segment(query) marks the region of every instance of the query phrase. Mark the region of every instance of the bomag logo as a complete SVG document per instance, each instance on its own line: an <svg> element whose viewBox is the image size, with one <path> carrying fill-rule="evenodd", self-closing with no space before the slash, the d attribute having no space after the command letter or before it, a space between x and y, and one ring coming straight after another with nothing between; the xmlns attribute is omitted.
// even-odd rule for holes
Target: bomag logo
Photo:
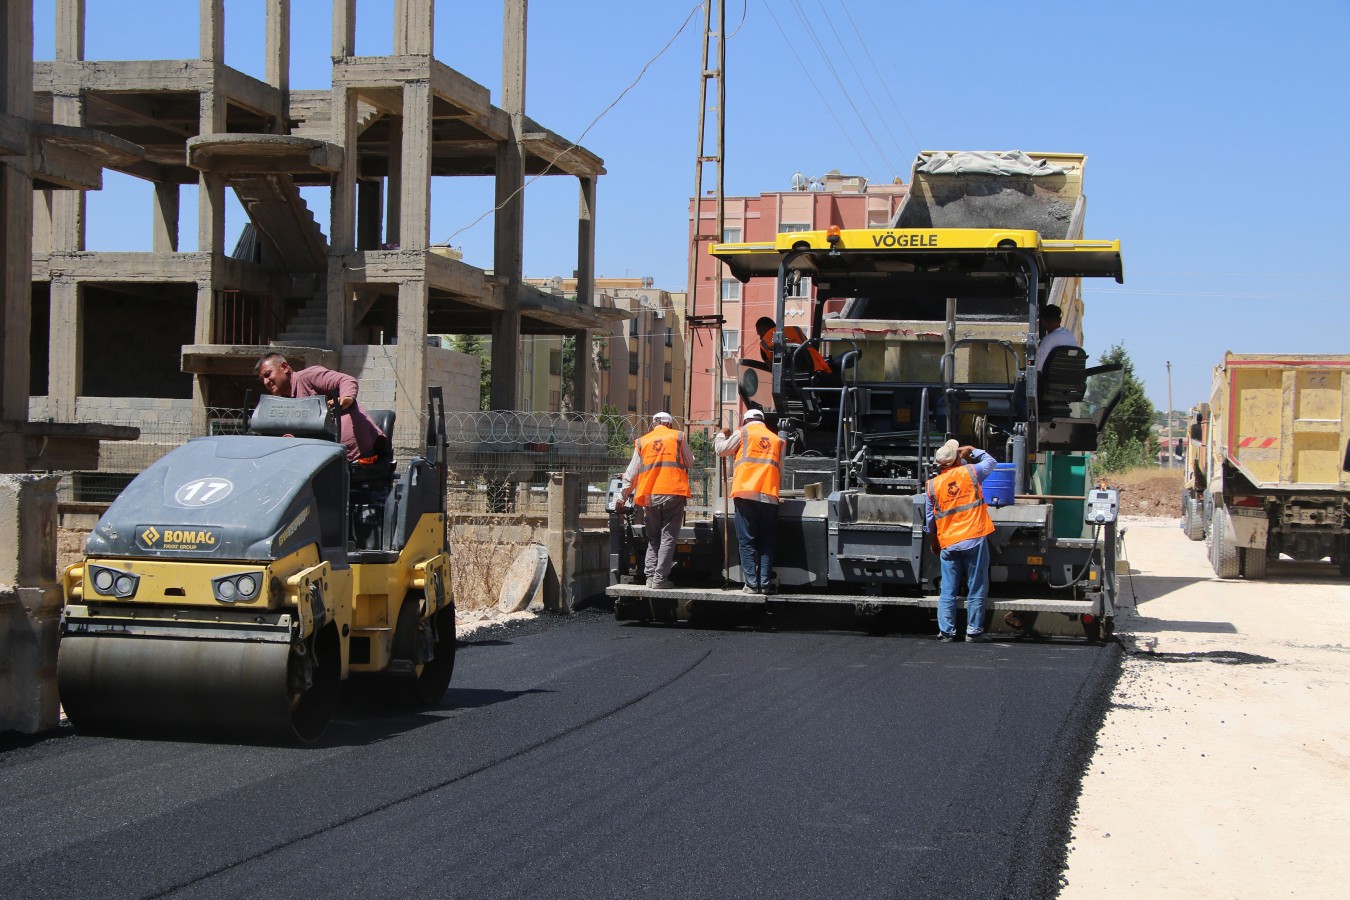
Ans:
<svg viewBox="0 0 1350 900"><path fill-rule="evenodd" d="M153 525L145 528L139 535L140 541L147 549L158 550L214 550L217 543L217 533L211 529L187 529L167 527L161 529Z"/></svg>

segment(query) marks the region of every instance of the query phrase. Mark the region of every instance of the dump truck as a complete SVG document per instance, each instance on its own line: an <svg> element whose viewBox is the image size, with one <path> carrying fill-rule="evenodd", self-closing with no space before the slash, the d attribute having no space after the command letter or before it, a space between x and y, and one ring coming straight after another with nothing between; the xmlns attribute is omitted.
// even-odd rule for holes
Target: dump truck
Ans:
<svg viewBox="0 0 1350 900"><path fill-rule="evenodd" d="M1343 575L1350 576L1350 410L1350 355L1240 354L1229 352L1215 369L1209 401L1192 410L1188 436L1188 461L1183 498L1183 527L1191 540L1209 539L1209 557L1217 577L1264 579L1268 563L1283 554L1297 561L1331 560Z"/></svg>
<svg viewBox="0 0 1350 900"><path fill-rule="evenodd" d="M383 694L398 703L439 703L452 677L455 652L455 617L447 543L444 409L439 388L429 396L425 450L400 462L387 442L372 459L349 463L326 397L262 397L249 419L249 433L194 438L141 472L106 510L87 540L83 560L64 571L57 679L63 709L77 731L209 735L309 742L321 736L338 706L340 685L351 676L377 681ZM375 410L369 414L393 440L394 413Z"/></svg>
<svg viewBox="0 0 1350 900"><path fill-rule="evenodd" d="M1038 313L1047 305L1060 306L1066 326L1081 328L1081 278L1123 278L1119 241L1083 240L1083 155L923 152L916 161L909 191L888 227L780 233L772 241L715 245L709 249L740 280L775 278L776 322L783 322L786 302L808 276L817 293L808 339L796 345L777 328L771 362L741 359L739 396L786 439L773 594L756 597L676 580L677 588L649 589L632 577L640 551L641 527L631 521L611 525L612 585L617 618L675 621L721 603L772 609L795 603L847 603L864 613L938 604L940 564L923 536L927 483L934 473L933 452L948 438L983 448L999 463L985 490L996 532L990 537L993 629L1024 635L1082 635L1094 640L1112 632L1116 606L1116 495L1095 487L1090 455L1119 396L1124 376L1120 365L1089 367L1081 345L1058 348L1039 359ZM739 561L723 504L712 525L688 535L694 544L719 540L720 585L739 580ZM811 350L831 361L828 374L812 364Z"/></svg>

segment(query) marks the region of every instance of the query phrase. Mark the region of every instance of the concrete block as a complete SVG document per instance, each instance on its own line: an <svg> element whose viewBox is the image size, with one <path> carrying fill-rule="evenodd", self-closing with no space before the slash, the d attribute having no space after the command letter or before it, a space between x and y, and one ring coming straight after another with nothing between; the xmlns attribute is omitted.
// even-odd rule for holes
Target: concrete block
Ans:
<svg viewBox="0 0 1350 900"><path fill-rule="evenodd" d="M61 475L7 475L0 475L0 585L27 587L48 585L55 582L57 519L57 488Z"/></svg>

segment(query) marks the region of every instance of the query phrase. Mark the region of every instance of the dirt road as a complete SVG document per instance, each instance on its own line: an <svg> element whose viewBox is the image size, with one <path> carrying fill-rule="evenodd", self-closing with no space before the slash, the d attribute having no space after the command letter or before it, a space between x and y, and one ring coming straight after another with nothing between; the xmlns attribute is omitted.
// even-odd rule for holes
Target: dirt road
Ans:
<svg viewBox="0 0 1350 900"><path fill-rule="evenodd" d="M1082 790L1061 898L1112 897L1344 897L1348 880L1342 867L1350 792L1350 585L1327 564L1271 563L1267 581L1218 581L1207 562L1204 543L1188 542L1173 519L1128 519L1124 546L1134 574L1122 583L1122 593L1138 592L1137 614L1117 623L1129 653Z"/></svg>

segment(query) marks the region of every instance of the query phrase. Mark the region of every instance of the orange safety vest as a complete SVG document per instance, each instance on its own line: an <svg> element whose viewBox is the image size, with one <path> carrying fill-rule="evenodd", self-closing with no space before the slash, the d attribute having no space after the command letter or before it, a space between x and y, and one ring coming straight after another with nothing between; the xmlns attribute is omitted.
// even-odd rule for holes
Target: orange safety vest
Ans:
<svg viewBox="0 0 1350 900"><path fill-rule="evenodd" d="M935 476L928 485L928 501L933 511L939 545L944 549L957 543L993 533L995 529L987 510L979 483L974 474L974 467L970 464L951 467Z"/></svg>
<svg viewBox="0 0 1350 900"><path fill-rule="evenodd" d="M751 421L742 431L741 445L736 453L732 484L732 494L734 498L760 499L764 495L777 499L780 493L782 460L784 440L759 421Z"/></svg>
<svg viewBox="0 0 1350 900"><path fill-rule="evenodd" d="M773 355L773 343L776 329L769 329L761 337L761 355L765 362L771 362ZM785 341L789 344L804 344L808 340L805 333L799 326L786 326L784 333ZM807 350L810 356L814 372L831 372L830 366L821 354L813 347L808 346Z"/></svg>
<svg viewBox="0 0 1350 900"><path fill-rule="evenodd" d="M647 506L652 495L690 496L689 477L681 452L682 434L674 429L660 425L636 441L635 446L641 460L641 466L634 480L634 491L635 501L638 506Z"/></svg>

